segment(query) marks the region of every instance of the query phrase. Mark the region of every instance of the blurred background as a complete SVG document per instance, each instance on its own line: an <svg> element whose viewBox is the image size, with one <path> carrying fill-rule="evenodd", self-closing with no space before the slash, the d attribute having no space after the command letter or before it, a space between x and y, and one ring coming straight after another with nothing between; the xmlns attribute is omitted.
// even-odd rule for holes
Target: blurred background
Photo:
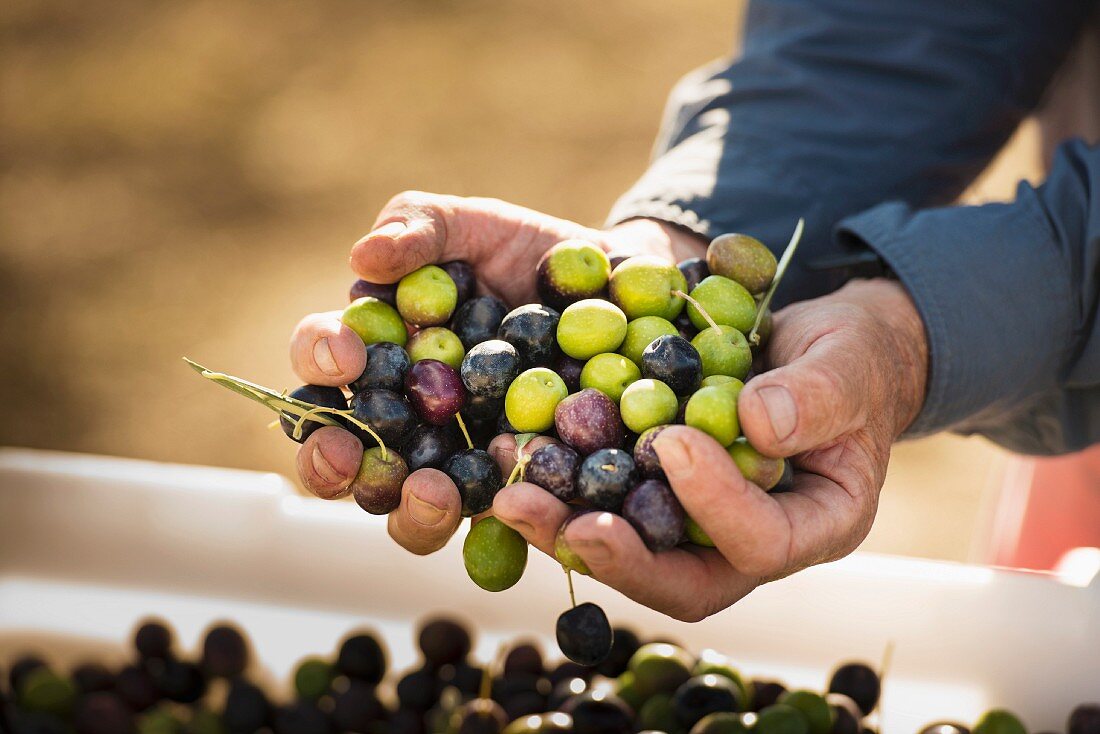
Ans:
<svg viewBox="0 0 1100 734"><path fill-rule="evenodd" d="M278 430L268 431L269 413L201 380L182 364L181 356L279 388L297 385L285 357L290 329L306 313L343 307L351 277L346 253L390 196L407 188L498 197L592 225L600 225L611 203L643 171L667 92L683 72L733 51L744 3L715 0L560 2L464 0L164 1L9 0L0 5L0 275L4 422L0 422L0 444L36 447L293 473L294 447ZM898 446L868 549L961 560L980 550L993 500L1011 464L981 439L939 438ZM1039 175L1036 131L1028 124L967 197L971 201L1009 197L1017 179Z"/></svg>

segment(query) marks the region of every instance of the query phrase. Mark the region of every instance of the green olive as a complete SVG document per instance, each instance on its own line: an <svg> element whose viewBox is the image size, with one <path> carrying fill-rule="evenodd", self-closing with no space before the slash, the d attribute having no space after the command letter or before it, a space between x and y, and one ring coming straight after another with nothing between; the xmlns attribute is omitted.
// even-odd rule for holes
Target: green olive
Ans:
<svg viewBox="0 0 1100 734"><path fill-rule="evenodd" d="M474 525L466 536L463 546L463 557L466 569L470 577L478 586L489 591L502 591L509 588L519 581L525 570L528 554L528 544L522 536L495 517L486 517Z"/></svg>

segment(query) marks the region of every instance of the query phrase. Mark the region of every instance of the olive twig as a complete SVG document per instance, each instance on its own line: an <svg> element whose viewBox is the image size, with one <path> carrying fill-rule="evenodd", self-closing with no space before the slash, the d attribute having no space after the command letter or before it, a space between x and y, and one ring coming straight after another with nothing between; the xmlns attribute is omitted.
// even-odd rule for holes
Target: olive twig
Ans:
<svg viewBox="0 0 1100 734"><path fill-rule="evenodd" d="M801 240L805 224L804 218L800 218L789 242L778 264L776 272L768 289L758 307L754 324L748 335L748 341L754 346L758 346L760 342L758 331L764 316L771 302L775 292L784 275L787 268L795 253Z"/></svg>
<svg viewBox="0 0 1100 734"><path fill-rule="evenodd" d="M464 421L459 411L455 413L455 418L463 435L469 449L474 449L474 445Z"/></svg>
<svg viewBox="0 0 1100 734"><path fill-rule="evenodd" d="M282 417L295 421L294 438L299 439L302 434L302 427L307 419L324 425L342 427L341 423L330 416L339 416L369 434L379 445L383 461L388 461L388 450L381 438L370 426L354 417L352 411L319 406L290 396L284 392L280 393L268 388L232 375L213 371L185 357L185 361L202 376L277 413Z"/></svg>
<svg viewBox="0 0 1100 734"><path fill-rule="evenodd" d="M709 325L709 326L719 331L719 326L696 299L680 290L672 290L671 294L682 298L695 308Z"/></svg>

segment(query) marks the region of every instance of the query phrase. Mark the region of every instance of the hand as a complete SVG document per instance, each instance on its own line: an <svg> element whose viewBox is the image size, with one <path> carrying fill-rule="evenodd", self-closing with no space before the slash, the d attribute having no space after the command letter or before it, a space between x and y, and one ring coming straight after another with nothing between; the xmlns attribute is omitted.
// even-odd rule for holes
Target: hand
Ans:
<svg viewBox="0 0 1100 734"><path fill-rule="evenodd" d="M639 602L683 621L698 621L733 604L757 586L812 565L840 558L854 550L871 529L893 442L914 419L923 401L927 368L927 349L923 324L900 284L880 280L854 282L832 295L788 307L775 315L774 332L765 357L770 370L750 380L740 395L737 408L744 433L757 450L774 457L794 457L795 481L792 492L771 495L743 479L723 447L705 434L683 425L667 429L653 442L670 482L685 509L717 544L715 549L686 546L654 555L624 518L608 513L592 513L570 524L566 537L598 579ZM543 551L552 554L556 531L573 510L534 484L514 484L498 493L493 513Z"/></svg>
<svg viewBox="0 0 1100 734"><path fill-rule="evenodd" d="M630 254L650 252L676 260L703 254L705 241L651 220L633 220L604 232L497 200L407 192L392 199L378 215L371 232L353 246L349 262L357 275L372 282L389 283L426 264L462 259L474 266L483 289L513 306L536 301L535 268L541 255L560 240L584 238L608 250ZM456 487L442 472L426 469L412 473L404 484L400 508L389 516L389 533L411 552L425 554L442 548L460 523L460 500ZM309 315L298 324L291 341L291 360L295 373L307 384L343 386L358 377L365 365L365 349L357 335L340 322L340 311ZM321 498L342 495L354 477L362 457L363 445L350 433L332 426L315 431L300 448L297 465L303 484ZM490 449L510 470L515 461L514 445L502 447L498 440ZM541 444L532 441L529 451Z"/></svg>

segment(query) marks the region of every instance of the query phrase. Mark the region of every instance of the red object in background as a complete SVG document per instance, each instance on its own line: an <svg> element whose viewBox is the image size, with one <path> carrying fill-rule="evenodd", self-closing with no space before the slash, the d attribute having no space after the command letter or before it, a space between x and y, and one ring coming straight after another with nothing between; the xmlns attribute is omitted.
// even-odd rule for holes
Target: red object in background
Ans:
<svg viewBox="0 0 1100 734"><path fill-rule="evenodd" d="M1040 570L1052 570L1067 552L1078 547L1100 547L1100 444L1078 453L1058 457L1021 459L1007 479L997 516L989 561L995 565Z"/></svg>

